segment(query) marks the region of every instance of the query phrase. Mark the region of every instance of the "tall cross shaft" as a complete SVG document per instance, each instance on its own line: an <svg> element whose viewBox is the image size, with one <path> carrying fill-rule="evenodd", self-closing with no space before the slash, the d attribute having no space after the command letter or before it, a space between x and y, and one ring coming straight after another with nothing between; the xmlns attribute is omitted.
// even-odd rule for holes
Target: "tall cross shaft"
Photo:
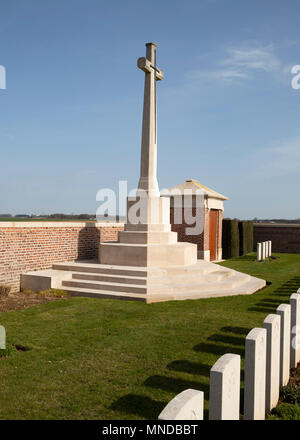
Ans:
<svg viewBox="0 0 300 440"><path fill-rule="evenodd" d="M156 44L151 42L146 44L146 58L139 58L137 64L139 68L145 72L144 99L142 134L141 155L140 178L138 188L146 191L149 197L159 197L159 189L157 179L157 134L156 95L156 81L163 79L163 72L156 67Z"/></svg>

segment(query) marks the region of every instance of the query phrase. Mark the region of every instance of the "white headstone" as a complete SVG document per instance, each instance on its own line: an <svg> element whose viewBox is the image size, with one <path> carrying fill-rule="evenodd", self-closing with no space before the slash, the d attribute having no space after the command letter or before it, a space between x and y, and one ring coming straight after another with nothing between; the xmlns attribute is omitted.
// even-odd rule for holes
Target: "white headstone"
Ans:
<svg viewBox="0 0 300 440"><path fill-rule="evenodd" d="M6 349L6 331L4 326L0 325L0 349Z"/></svg>
<svg viewBox="0 0 300 440"><path fill-rule="evenodd" d="M240 412L240 356L235 354L225 354L212 366L210 373L210 385L209 408L209 420L239 420Z"/></svg>
<svg viewBox="0 0 300 440"><path fill-rule="evenodd" d="M265 242L262 242L262 259L264 260L266 257L266 249Z"/></svg>
<svg viewBox="0 0 300 440"><path fill-rule="evenodd" d="M282 304L276 308L276 312L281 318L281 334L280 339L281 337L280 350L280 386L285 386L289 382L290 370L290 357L291 335L291 306L287 304Z"/></svg>
<svg viewBox="0 0 300 440"><path fill-rule="evenodd" d="M271 257L272 253L272 241L268 241L269 250L268 254L269 252L269 257Z"/></svg>
<svg viewBox="0 0 300 440"><path fill-rule="evenodd" d="M267 332L265 328L253 328L246 337L245 346L245 368L244 391L244 420L265 420L266 386L266 356Z"/></svg>
<svg viewBox="0 0 300 440"><path fill-rule="evenodd" d="M268 241L265 242L266 250L266 258L270 257L269 256L269 246Z"/></svg>
<svg viewBox="0 0 300 440"><path fill-rule="evenodd" d="M204 392L192 389L187 389L179 394L169 402L160 414L158 418L160 420L203 420L203 410Z"/></svg>
<svg viewBox="0 0 300 440"><path fill-rule="evenodd" d="M267 331L267 349L266 372L266 411L268 412L277 405L279 399L280 379L280 316L275 314L271 314L266 317L264 321L263 326Z"/></svg>
<svg viewBox="0 0 300 440"><path fill-rule="evenodd" d="M300 360L300 297L299 293L295 293L290 296L291 314L291 350L290 354L291 360L291 368L296 368L298 363Z"/></svg>
<svg viewBox="0 0 300 440"><path fill-rule="evenodd" d="M257 260L260 261L262 260L262 243L257 243Z"/></svg>

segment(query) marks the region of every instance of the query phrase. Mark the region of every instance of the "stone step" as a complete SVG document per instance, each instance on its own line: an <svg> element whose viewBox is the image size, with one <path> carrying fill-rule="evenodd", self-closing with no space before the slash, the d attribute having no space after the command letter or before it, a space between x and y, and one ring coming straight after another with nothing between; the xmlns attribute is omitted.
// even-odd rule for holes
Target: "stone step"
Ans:
<svg viewBox="0 0 300 440"><path fill-rule="evenodd" d="M102 282L100 281L122 284L131 284L146 285L147 283L147 277L125 276L120 275L102 274L93 274L83 273L77 272L79 273L73 273L72 275L72 279L91 281L97 281ZM155 280L155 277L150 280Z"/></svg>
<svg viewBox="0 0 300 440"><path fill-rule="evenodd" d="M105 290L135 293L146 294L175 293L200 291L211 291L217 289L221 291L229 289L233 289L247 282L252 277L237 272L233 277L223 279L220 281L212 279L210 281L200 278L196 280L192 279L179 280L171 278L158 279L156 284L151 284L148 283L143 285L131 283L124 283L108 281L96 280L84 276L74 278L71 280L62 280L62 287L80 287L99 290Z"/></svg>
<svg viewBox="0 0 300 440"><path fill-rule="evenodd" d="M86 260L77 262L69 262L53 264L53 269L33 271L21 275L21 289L44 290L51 288L62 288L74 295L90 296L106 298L129 299L150 302L166 301L172 299L177 300L205 298L243 294L252 294L266 285L265 281L218 265L200 260L194 265L187 266L148 268L142 267L106 265L100 264L95 261Z"/></svg>
<svg viewBox="0 0 300 440"><path fill-rule="evenodd" d="M233 288L231 287L226 288L222 289L208 290L202 290L201 292L197 291L185 293L176 292L172 294L174 300L196 299L207 298L213 298L230 296L243 295L249 295L254 293L266 287L265 281L257 278L251 277L251 279L240 285Z"/></svg>
<svg viewBox="0 0 300 440"><path fill-rule="evenodd" d="M161 302L173 300L180 300L214 298L239 295L249 295L265 287L265 281L252 277L251 280L246 282L242 287L234 289L227 289L221 290L219 289L207 291L207 290L184 293L173 293L160 295L156 294L148 295L132 293L126 293L94 289L70 287L64 288L71 296L90 297L107 299L132 300L148 303Z"/></svg>
<svg viewBox="0 0 300 440"><path fill-rule="evenodd" d="M126 300L131 301L137 301L147 303L160 302L169 301L175 298L171 296L165 295L154 295L148 296L141 294L127 293L123 293L111 291L104 291L92 289L84 288L69 287L63 290L67 291L71 296L72 296L97 298L108 299Z"/></svg>
<svg viewBox="0 0 300 440"><path fill-rule="evenodd" d="M148 269L144 268L135 267L127 266L120 266L102 265L98 263L66 262L68 263L56 263L52 265L52 269L57 270L76 272L89 273L103 274L120 275L127 276L127 275L139 277L145 277L149 275ZM156 270L150 271L155 275Z"/></svg>
<svg viewBox="0 0 300 440"><path fill-rule="evenodd" d="M109 265L97 263L91 263L86 261L74 262L56 263L52 265L52 270L70 271L72 272L89 273L123 276L128 277L161 277L167 275L180 276L184 276L192 274L197 275L202 275L212 273L218 271L223 271L225 270L218 267L220 266L200 260L195 265L163 268L149 268L133 266L123 266ZM229 268L225 271L232 272Z"/></svg>
<svg viewBox="0 0 300 440"><path fill-rule="evenodd" d="M96 290L106 290L118 292L128 292L133 293L146 294L148 289L146 286L133 284L122 284L110 282L103 282L105 281L100 282L84 280L76 280L66 280L62 281L62 287L71 287L84 288Z"/></svg>
<svg viewBox="0 0 300 440"><path fill-rule="evenodd" d="M197 283L201 278L201 281L214 282L223 280L232 277L234 273L227 271L216 271L211 273L203 275L204 274L199 274L199 275L191 273L184 276L176 275L170 275L166 277L153 277L149 278L145 277L128 276L109 274L93 274L82 272L78 272L72 273L72 279L92 281L102 282L100 281L109 282L123 284L156 285L168 285L172 282L176 282L178 284L185 283Z"/></svg>

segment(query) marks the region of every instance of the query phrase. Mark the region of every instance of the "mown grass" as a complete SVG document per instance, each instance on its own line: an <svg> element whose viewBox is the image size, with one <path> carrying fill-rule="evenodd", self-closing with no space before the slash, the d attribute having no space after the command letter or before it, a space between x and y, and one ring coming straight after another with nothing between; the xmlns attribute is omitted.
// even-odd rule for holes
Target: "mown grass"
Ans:
<svg viewBox="0 0 300 440"><path fill-rule="evenodd" d="M186 388L203 389L207 400L209 385L209 370L220 355L230 352L244 356L244 338L252 327L261 326L266 315L273 312L280 303L288 302L290 295L300 287L300 255L280 254L276 260L256 263L254 253L238 259L229 260L220 264L266 279L271 285L254 295L148 304L126 301L80 298L71 298L43 304L27 309L0 314L0 323L6 327L9 344L18 344L32 349L27 351L14 351L6 358L0 359L0 419L155 419L170 399Z"/></svg>

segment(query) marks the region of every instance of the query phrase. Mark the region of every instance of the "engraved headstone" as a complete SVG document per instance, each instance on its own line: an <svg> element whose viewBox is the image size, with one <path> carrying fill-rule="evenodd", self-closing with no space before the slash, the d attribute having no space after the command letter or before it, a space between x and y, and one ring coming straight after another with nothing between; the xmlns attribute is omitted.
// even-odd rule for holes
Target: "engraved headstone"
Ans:
<svg viewBox="0 0 300 440"><path fill-rule="evenodd" d="M244 391L244 420L265 420L266 394L266 355L267 333L266 328L253 328L248 334L245 341L245 368Z"/></svg>
<svg viewBox="0 0 300 440"><path fill-rule="evenodd" d="M160 414L158 418L160 420L203 420L203 410L204 392L192 389L187 389L179 394L170 401L163 410Z"/></svg>
<svg viewBox="0 0 300 440"><path fill-rule="evenodd" d="M291 349L290 353L291 361L291 368L296 368L298 363L300 360L300 297L299 293L295 293L290 296L291 314Z"/></svg>
<svg viewBox="0 0 300 440"><path fill-rule="evenodd" d="M210 374L209 419L212 420L239 420L240 412L240 356L235 354L225 354L215 363L211 369Z"/></svg>
<svg viewBox="0 0 300 440"><path fill-rule="evenodd" d="M266 411L268 412L277 405L279 399L280 379L280 329L280 316L275 314L269 314L264 321L263 326L267 331L267 349L266 372Z"/></svg>
<svg viewBox="0 0 300 440"><path fill-rule="evenodd" d="M280 350L280 386L285 386L289 382L290 368L290 356L291 334L291 306L287 304L282 304L276 308L276 312L281 318L281 334L280 339L281 337Z"/></svg>
<svg viewBox="0 0 300 440"><path fill-rule="evenodd" d="M0 325L0 349L6 349L6 331L4 327L5 326Z"/></svg>

